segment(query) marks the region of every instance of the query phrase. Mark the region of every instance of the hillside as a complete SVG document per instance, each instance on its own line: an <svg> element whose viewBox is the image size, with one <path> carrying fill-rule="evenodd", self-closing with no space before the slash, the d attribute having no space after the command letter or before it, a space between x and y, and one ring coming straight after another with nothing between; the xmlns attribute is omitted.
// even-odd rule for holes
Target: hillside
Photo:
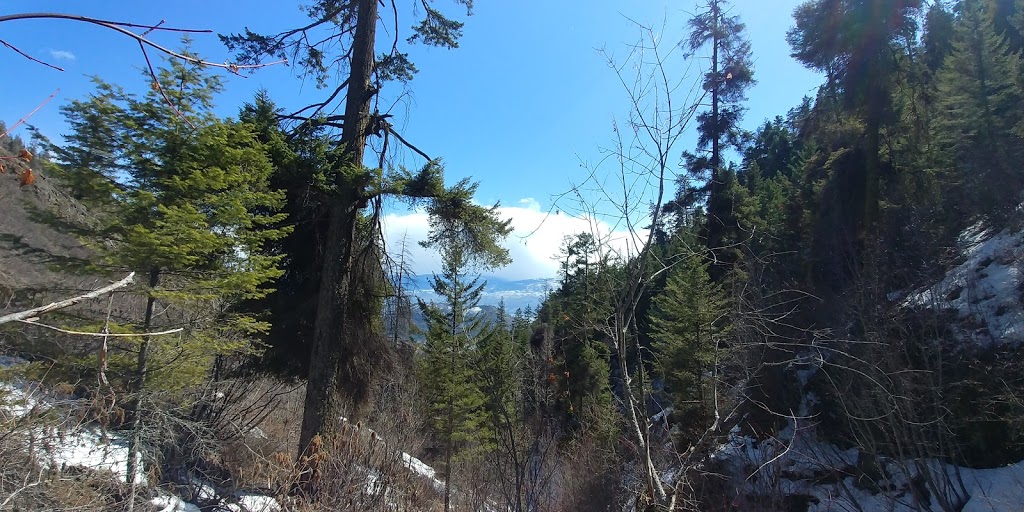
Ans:
<svg viewBox="0 0 1024 512"><path fill-rule="evenodd" d="M28 165L17 159L5 161L8 171L0 176L0 202L6 206L0 220L0 279L14 294L14 300L6 305L5 310L35 304L42 300L90 288L103 281L97 279L73 275L60 269L60 264L75 259L88 258L89 252L78 238L60 229L57 224L44 222L45 218L85 219L88 215L86 208L68 194L48 175L39 159L35 159L30 163L35 179L32 185L22 186L17 172ZM17 154L10 145L0 144L0 156L11 156Z"/></svg>

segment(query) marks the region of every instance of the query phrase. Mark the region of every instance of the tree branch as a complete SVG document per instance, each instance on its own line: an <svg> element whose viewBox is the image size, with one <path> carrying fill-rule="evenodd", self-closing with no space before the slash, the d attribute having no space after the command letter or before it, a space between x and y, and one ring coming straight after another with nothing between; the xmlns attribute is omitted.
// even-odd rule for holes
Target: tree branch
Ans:
<svg viewBox="0 0 1024 512"><path fill-rule="evenodd" d="M173 51L127 29L126 27L145 28L153 30L195 33L212 33L211 30L168 28L157 25L141 25L124 22L110 21L82 16L57 13L20 13L0 16L0 22L30 19L61 19L75 21L97 25L117 32L136 40L143 47L148 46L172 57L200 65L224 69L240 76L239 69L256 69L278 64L287 63L287 59L267 63L251 64L244 65L231 63L218 63L207 61Z"/></svg>
<svg viewBox="0 0 1024 512"><path fill-rule="evenodd" d="M0 134L0 139L8 135L15 129L26 121L46 104L50 101L59 93L60 89L57 89L47 98L28 114L22 118L17 122L6 130L3 134Z"/></svg>
<svg viewBox="0 0 1024 512"><path fill-rule="evenodd" d="M0 317L0 324L10 323L16 321L24 321L57 310L73 306L84 301L94 299L112 291L125 287L132 283L136 272L131 272L128 276L121 280L105 287L93 291L82 295L36 308L16 313L10 314Z"/></svg>
<svg viewBox="0 0 1024 512"><path fill-rule="evenodd" d="M387 131L396 137L401 143L421 156L429 162L434 160L430 156L410 143L405 139L388 123L386 125Z"/></svg>
<svg viewBox="0 0 1024 512"><path fill-rule="evenodd" d="M102 332L98 333L75 331L65 329L54 326L38 323L32 318L24 320L16 320L19 322L52 330L66 334L107 338L110 337L141 337L156 336L174 334L182 332L185 328L177 328L163 331L140 333L106 333Z"/></svg>
<svg viewBox="0 0 1024 512"><path fill-rule="evenodd" d="M0 43L15 52L21 55L29 60L62 72L66 70L56 65L54 65L46 62L32 56L24 52L18 48L4 40L0 38Z"/></svg>

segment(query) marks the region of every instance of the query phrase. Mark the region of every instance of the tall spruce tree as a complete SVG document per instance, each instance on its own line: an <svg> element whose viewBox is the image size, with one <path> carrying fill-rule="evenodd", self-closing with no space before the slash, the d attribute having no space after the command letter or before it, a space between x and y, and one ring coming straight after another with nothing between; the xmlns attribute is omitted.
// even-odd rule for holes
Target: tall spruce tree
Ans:
<svg viewBox="0 0 1024 512"><path fill-rule="evenodd" d="M924 19L924 30L921 43L924 63L928 70L933 73L941 67L946 57L952 50L953 30L955 18L954 13L950 10L939 0L930 5Z"/></svg>
<svg viewBox="0 0 1024 512"><path fill-rule="evenodd" d="M656 373L663 378L672 397L675 418L685 440L689 440L709 425L709 413L714 383L708 381L707 372L716 365L715 356L721 336L725 333L724 317L727 307L725 296L720 286L712 282L708 273L709 263L698 254L686 254L671 271L664 290L655 298L650 320Z"/></svg>
<svg viewBox="0 0 1024 512"><path fill-rule="evenodd" d="M729 15L728 3L724 0L708 0L703 11L697 13L689 22L691 31L683 46L691 56L702 51L707 51L710 69L705 73L702 85L707 94L709 110L698 115L698 153L687 153L685 157L688 174L699 186L681 188L679 195L693 194L698 197L678 198L685 203L706 200L705 245L711 249L727 246L728 231L737 229L733 211L726 195L727 183L723 154L728 147L738 148L742 137L739 122L742 116L747 89L754 84L751 47L745 33L745 26L736 15Z"/></svg>
<svg viewBox="0 0 1024 512"><path fill-rule="evenodd" d="M95 77L92 79L97 89L83 100L73 100L68 104L60 107L60 111L69 127L69 132L65 137L65 144L61 146L52 146L53 158L62 164L54 168L56 177L65 184L72 196L80 200L93 203L109 199L116 188L111 175L122 169L122 163L119 159L126 143L118 123L124 119L125 113L120 102L126 99L125 92L118 88Z"/></svg>
<svg viewBox="0 0 1024 512"><path fill-rule="evenodd" d="M451 495L454 464L461 454L479 444L486 436L483 432L486 424L485 396L481 389L478 372L479 343L491 334L492 329L483 316L473 310L477 308L485 286L479 277L469 277L466 273L467 260L463 249L456 245L443 251L441 275L434 274L430 282L432 290L443 299L441 304L427 303L419 299L418 303L427 325L426 337L419 365L420 380L426 397L430 426L442 452L445 478L444 511L451 511Z"/></svg>
<svg viewBox="0 0 1024 512"><path fill-rule="evenodd" d="M1014 82L1014 71L1017 64L1016 56L1009 53L1004 39L991 23L985 4L977 0L965 0L962 4L962 12L956 24L953 50L938 73L938 101L940 109L937 122L940 147L945 148L946 160L961 186L955 188L963 199L960 217L966 219L975 214L986 214L998 222L1005 221L1014 210L1020 199L1024 175L1017 166L1024 154L1024 141L1016 130L1024 120L1020 107L1024 101L1024 95Z"/></svg>
<svg viewBox="0 0 1024 512"><path fill-rule="evenodd" d="M546 300L538 316L552 328L553 340L552 349L555 355L555 366L547 376L549 385L558 389L558 411L568 430L578 432L585 428L597 433L607 433L613 428L605 414L612 401L609 377L610 352L606 335L603 331L605 316L612 305L616 281L621 275L601 248L598 240L588 233L581 233L574 236L565 236L559 255L563 282L557 291Z"/></svg>
<svg viewBox="0 0 1024 512"><path fill-rule="evenodd" d="M282 273L276 268L280 257L263 253L263 244L286 234L286 228L269 228L280 221L283 194L268 187L273 168L251 125L218 119L212 112L214 95L220 90L220 82L197 65L170 59L168 66L158 70L157 81L148 85L149 92L141 99L100 81L90 101L75 101L63 109L72 129L65 146L56 151L61 174L85 200L98 206L95 222L82 228L95 254L93 267L109 271L136 271L147 277L141 293L144 304L142 317L133 319L134 329L145 333L169 324L186 328L182 339L166 346L155 337L146 336L134 347L136 363L127 386L131 398L126 407L132 427L130 451L138 454L144 422L143 398L154 365L170 380L201 376L216 355L248 350L253 336L268 326L249 315L231 310L231 304L268 294L268 284ZM128 475L134 478L136 457L130 456Z"/></svg>

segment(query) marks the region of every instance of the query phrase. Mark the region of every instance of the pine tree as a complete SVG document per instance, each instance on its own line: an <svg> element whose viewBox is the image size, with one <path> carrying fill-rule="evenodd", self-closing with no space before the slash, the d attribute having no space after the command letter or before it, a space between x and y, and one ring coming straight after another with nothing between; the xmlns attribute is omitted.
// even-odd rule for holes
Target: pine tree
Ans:
<svg viewBox="0 0 1024 512"><path fill-rule="evenodd" d="M687 254L672 270L664 291L655 298L650 323L654 340L652 348L656 359L655 366L657 374L664 379L673 400L675 415L686 439L709 425L708 411L715 383L709 382L706 373L714 367L719 342L726 330L724 325L727 302L720 286L712 282L708 273L708 264L699 254Z"/></svg>
<svg viewBox="0 0 1024 512"><path fill-rule="evenodd" d="M395 197L427 205L434 228L429 243L441 247L453 241L468 242L466 256L491 267L508 263L508 252L497 244L510 232L509 222L498 217L497 206L487 208L470 201L476 188L465 179L452 187L445 187L440 160L430 160L419 173L390 173L365 166L367 144L371 136L389 137L394 132L387 117L371 109L384 82L409 82L417 70L407 55L398 50L399 33L388 53L376 54L377 25L399 26L400 8L380 10L376 0L317 0L305 10L311 23L270 36L249 32L221 37L230 48L238 50L240 63L253 63L268 55L294 59L304 74L316 79L318 86L334 89L326 98L290 115L300 122L299 131L313 127L328 128L343 156L331 162L322 225L318 232L324 241L322 257L313 261L317 268L307 270L320 277L310 355L309 376L298 453L305 453L316 436L331 436L343 401L346 397L359 411L369 400L370 377L379 363L380 344L367 341L379 338L372 318L366 315L377 290L367 290L356 270L379 274L369 263L357 265L354 258L379 244L377 226L365 227L366 218L379 221L384 197ZM407 42L456 49L464 25L425 2ZM473 0L454 0L471 14ZM335 109L344 112L339 115L326 115ZM384 20L392 12L396 19ZM312 474L307 483L317 480Z"/></svg>
<svg viewBox="0 0 1024 512"><path fill-rule="evenodd" d="M691 188L682 187L676 198L684 204L706 201L706 220L704 236L706 246L714 249L728 246L729 231L737 231L737 223L727 197L726 168L722 153L729 147L739 148L741 138L740 122L744 108L742 104L746 99L746 90L754 84L751 48L745 33L745 26L737 16L729 16L726 0L708 0L704 11L698 13L688 22L691 30L688 40L682 44L691 56L708 47L710 69L704 76L703 87L710 101L710 109L698 115L698 151L707 154L685 154L687 171L692 181L700 184ZM724 264L736 263L734 258L722 257Z"/></svg>
<svg viewBox="0 0 1024 512"><path fill-rule="evenodd" d="M491 330L480 341L477 367L481 378L482 390L487 398L487 409L491 417L492 431L496 433L508 419L502 419L502 415L510 412L515 415L519 409L521 377L521 363L525 345L518 337L521 333L521 328L514 325L518 320L514 318L510 319L503 301L498 307L497 317Z"/></svg>
<svg viewBox="0 0 1024 512"><path fill-rule="evenodd" d="M960 185L956 188L966 211L960 211L965 220L973 214L986 214L998 222L1006 220L1018 203L1024 179L1017 165L1024 153L1024 142L1016 131L1024 119L1020 109L1024 96L1014 82L1015 57L1009 54L1004 40L989 22L984 5L977 0L963 1L961 15L956 25L953 50L938 73L938 101L940 110L937 119L939 147L945 148L946 163L954 170Z"/></svg>
<svg viewBox="0 0 1024 512"><path fill-rule="evenodd" d="M941 67L947 56L952 50L953 31L955 15L940 2L935 2L929 7L925 16L924 27L924 32L922 36L922 46L924 62L928 70L933 73Z"/></svg>
<svg viewBox="0 0 1024 512"><path fill-rule="evenodd" d="M132 424L131 453L139 453L144 420L143 395L156 368L162 379L187 384L202 376L214 356L249 350L252 337L268 327L250 315L233 311L231 305L240 301L262 297L270 290L266 285L282 273L276 268L280 257L263 253L263 244L284 235L288 230L268 228L280 222L283 194L267 186L273 169L251 125L217 119L212 113L212 99L220 89L219 81L194 65L171 59L143 99L127 94L111 94L117 87L100 82L90 101L75 102L63 109L74 130L59 153L61 172L88 201L99 206L96 224L84 227L94 252L93 267L100 270L136 271L147 277L142 292L145 306L143 317L135 319L137 331L148 332L172 322L186 328L182 339L166 347L157 337L145 336L136 348L136 362L127 386L132 398L126 408ZM135 457L129 457L129 475L135 476Z"/></svg>
<svg viewBox="0 0 1024 512"><path fill-rule="evenodd" d="M603 327L607 312L611 309L616 280L620 278L619 270L603 252L596 239L589 232L565 237L558 257L561 262L562 283L558 290L544 302L538 317L552 328L553 338L554 366L546 377L550 386L558 390L557 409L568 430L577 432L587 429L599 434L608 434L613 428L606 415L612 400L610 385L610 352Z"/></svg>
<svg viewBox="0 0 1024 512"><path fill-rule="evenodd" d="M54 160L62 164L54 168L56 177L64 183L73 197L93 204L110 198L116 189L116 183L112 175L123 170L123 163L118 159L128 141L121 140L124 134L119 125L124 120L125 112L120 104L126 97L124 91L95 77L91 79L97 88L86 100L73 100L59 109L70 129L63 146L51 145Z"/></svg>
<svg viewBox="0 0 1024 512"><path fill-rule="evenodd" d="M246 305L252 312L264 312L271 327L265 339L266 348L260 359L261 367L287 378L307 378L314 327L326 228L326 203L329 196L330 165L342 152L333 145L321 130L305 130L295 133L286 132L280 121L287 114L275 104L264 90L249 103L242 107L238 119L254 126L259 140L263 143L275 169L270 182L272 188L284 191L286 219L279 227L289 226L290 231L285 237L265 243L264 252L282 257L280 266L285 272L276 282L275 291L266 297Z"/></svg>
<svg viewBox="0 0 1024 512"><path fill-rule="evenodd" d="M431 277L431 287L443 300L442 304L427 303L419 299L419 306L427 325L426 337L419 365L420 378L426 399L431 429L443 453L443 470L446 476L444 502L446 511L451 509L451 485L455 462L463 454L488 437L484 432L486 423L485 405L486 399L480 388L480 380L477 372L480 343L491 334L491 328L480 314L473 311L478 306L485 284L480 282L479 277L469 278L466 274L466 260L462 247L452 246L443 252L442 272Z"/></svg>

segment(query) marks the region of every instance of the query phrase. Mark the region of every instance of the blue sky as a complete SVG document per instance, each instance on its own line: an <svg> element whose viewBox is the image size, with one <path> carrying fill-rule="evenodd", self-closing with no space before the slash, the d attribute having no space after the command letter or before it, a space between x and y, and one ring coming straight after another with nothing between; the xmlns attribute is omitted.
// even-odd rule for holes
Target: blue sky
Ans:
<svg viewBox="0 0 1024 512"><path fill-rule="evenodd" d="M680 39L694 2L661 0L630 2L603 0L485 0L477 2L473 17L462 17L453 1L439 0L434 4L467 21L460 48L452 51L414 46L407 49L420 71L395 109L398 128L410 142L445 161L450 182L469 175L480 182L478 198L485 203L501 201L522 235L539 225L555 196L584 179L586 167L594 167L613 138L612 121L628 112L628 98L599 48L620 59L641 34L627 17L656 27L666 42ZM95 75L138 91L147 86L137 69L145 64L134 41L104 29L66 21L32 20L4 23L0 37L28 53L67 69L61 73L30 62L0 47L7 78L0 87L0 118L11 125L59 87L58 97L29 120L53 139L65 130L57 106L92 90L87 75ZM279 0L252 0L245 2L178 0L164 2L4 0L0 12L62 12L145 24L165 20L167 26L211 29L219 33L240 31L247 26L257 32L272 32L295 26L304 20L297 4ZM822 79L790 59L785 37L797 0L735 0L733 8L746 24L754 50L757 85L750 91L745 126L753 129L766 118L784 113L816 88ZM320 98L323 92L293 77L291 67L266 68L245 79L226 76L227 91L217 100L224 115L231 115L262 86L282 106L300 106ZM566 212L548 221L536 238L513 242L514 265L501 273L508 278L547 276L555 270L550 257L564 233L595 224ZM390 217L391 234L408 231L415 240L426 229L421 215L399 211ZM209 60L219 62L231 57L214 35L197 35L195 48ZM418 270L430 270L434 264L428 253L417 254ZM170 47L178 44L174 34L153 34L153 39ZM674 53L671 69L686 69L680 52ZM417 156L402 157L409 166L418 165ZM689 148L695 139L691 132L684 144ZM600 228L614 233L616 225Z"/></svg>

